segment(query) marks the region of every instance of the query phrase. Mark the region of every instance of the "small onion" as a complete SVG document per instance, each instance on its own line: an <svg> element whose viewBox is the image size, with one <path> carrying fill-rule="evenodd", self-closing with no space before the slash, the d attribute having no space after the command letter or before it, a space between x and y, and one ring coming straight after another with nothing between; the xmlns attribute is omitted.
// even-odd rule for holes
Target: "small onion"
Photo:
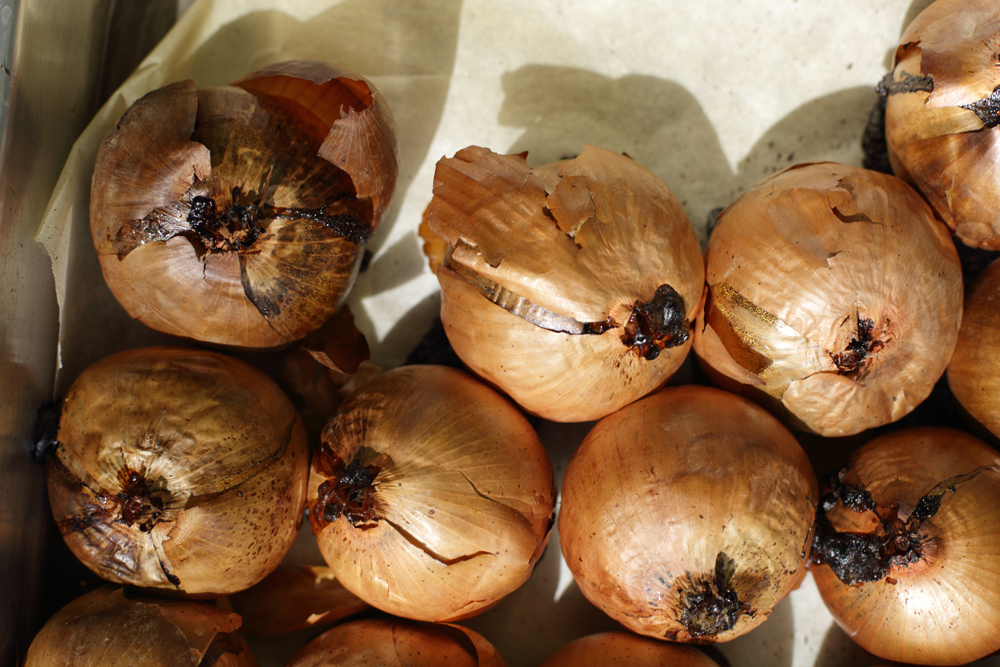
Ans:
<svg viewBox="0 0 1000 667"><path fill-rule="evenodd" d="M191 81L175 83L146 95L132 105L98 150L92 184L90 214L92 236L108 286L130 316L161 332L234 348L277 348L313 332L336 311L357 275L366 241L387 211L395 187L398 157L394 120L384 100L367 80L349 71L317 61L290 61L259 69L229 86L197 89Z"/></svg>
<svg viewBox="0 0 1000 667"><path fill-rule="evenodd" d="M500 155L472 146L438 162L433 195L421 229L426 251L442 289L441 317L448 337L458 356L476 373L505 392L529 412L558 421L596 420L661 386L680 366L690 349L689 330L700 309L704 285L702 259L697 237L679 202L661 180L626 156L588 145L579 157L531 169L522 155Z"/></svg>
<svg viewBox="0 0 1000 667"><path fill-rule="evenodd" d="M625 667L719 667L716 662L695 648L668 643L621 631L613 631L582 637L571 642L549 657L542 663L541 667L606 667L610 665L618 665Z"/></svg>
<svg viewBox="0 0 1000 667"><path fill-rule="evenodd" d="M240 617L235 614L198 602L157 600L146 598L127 599L122 589L104 588L88 593L65 606L44 625L30 645L23 667L257 667L257 663L244 639L234 632L240 625Z"/></svg>
<svg viewBox="0 0 1000 667"><path fill-rule="evenodd" d="M45 464L51 509L64 539L75 555L97 575L114 582L205 595L231 593L251 586L275 568L291 545L303 516L309 455L304 426L287 397L270 378L243 362L215 352L157 346L118 353L89 366L73 384L63 402L55 450Z"/></svg>
<svg viewBox="0 0 1000 667"><path fill-rule="evenodd" d="M312 463L308 503L311 524L324 557L343 586L377 608L399 616L437 622L463 619L485 610L526 581L543 550L552 522L554 495L552 466L534 430L516 407L492 389L459 370L432 366L407 366L390 371L360 387L327 424Z"/></svg>
<svg viewBox="0 0 1000 667"><path fill-rule="evenodd" d="M899 179L854 167L827 163L794 166L764 179L721 213L706 252L708 292L704 313L695 330L694 350L718 382L762 401L799 428L827 436L850 435L900 419L926 398L944 371L956 343L962 312L962 278L958 255L947 230L915 191Z"/></svg>
<svg viewBox="0 0 1000 667"><path fill-rule="evenodd" d="M968 434L952 429L927 427L902 430L876 438L853 454L844 470L829 481L829 492L823 496L811 570L820 592L838 624L864 649L884 659L927 665L960 665L1000 650L1000 453Z"/></svg>
<svg viewBox="0 0 1000 667"><path fill-rule="evenodd" d="M765 621L776 604L802 581L814 519L818 487L809 460L790 432L774 417L748 400L711 387L687 386L662 390L599 421L569 461L564 478L558 531L565 560L584 596L614 619L639 634L679 641L729 641Z"/></svg>

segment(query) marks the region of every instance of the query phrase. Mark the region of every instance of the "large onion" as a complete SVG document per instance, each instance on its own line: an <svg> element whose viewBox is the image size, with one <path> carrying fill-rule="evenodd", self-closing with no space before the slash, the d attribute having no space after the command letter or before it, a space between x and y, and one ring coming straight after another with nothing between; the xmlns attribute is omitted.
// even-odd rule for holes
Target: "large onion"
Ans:
<svg viewBox="0 0 1000 667"><path fill-rule="evenodd" d="M667 643L627 632L612 631L582 637L571 642L549 657L542 663L541 667L605 667L609 665L619 665L626 667L718 667L717 663L700 651L691 647Z"/></svg>

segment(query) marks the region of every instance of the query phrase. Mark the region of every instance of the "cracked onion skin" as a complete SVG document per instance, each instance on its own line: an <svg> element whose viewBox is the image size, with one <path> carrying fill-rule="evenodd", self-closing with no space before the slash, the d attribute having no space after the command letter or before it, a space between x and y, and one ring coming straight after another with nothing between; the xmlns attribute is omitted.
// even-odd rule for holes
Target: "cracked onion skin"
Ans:
<svg viewBox="0 0 1000 667"><path fill-rule="evenodd" d="M671 644L623 631L609 631L579 638L566 645L543 662L541 667L604 667L617 665L623 667L718 667L718 663L693 647Z"/></svg>
<svg viewBox="0 0 1000 667"><path fill-rule="evenodd" d="M108 287L129 315L158 331L227 348L248 350L280 348L313 332L337 310L357 276L366 241L387 212L399 171L394 119L383 98L366 79L347 70L318 61L300 60L266 66L227 86L196 89L192 81L177 82L150 93L134 103L99 147L92 181L90 211L91 234Z"/></svg>
<svg viewBox="0 0 1000 667"><path fill-rule="evenodd" d="M290 401L270 378L245 363L216 352L157 346L118 353L89 366L74 382L63 401L55 451L45 463L51 510L67 546L87 567L109 582L176 591L204 597L242 591L262 579L278 565L292 543L302 521L308 472L308 448L305 429Z"/></svg>
<svg viewBox="0 0 1000 667"><path fill-rule="evenodd" d="M1000 187L997 183L994 166L1000 158L1000 117L997 104L1000 99L1000 38L1000 8L991 0L938 0L922 11L906 28L895 51L893 70L884 84L887 91L885 129L894 171L914 183L965 245L1000 251Z"/></svg>
<svg viewBox="0 0 1000 667"><path fill-rule="evenodd" d="M827 607L843 630L866 650L884 659L923 665L961 665L983 657L1000 648L1000 453L972 436L954 429L925 427L901 430L876 438L852 455L844 472L832 481L847 492L825 494L810 570ZM879 558L865 556L866 551L849 548L848 540L875 544L868 549Z"/></svg>
<svg viewBox="0 0 1000 667"><path fill-rule="evenodd" d="M961 321L963 285L958 255L945 225L911 187L895 177L831 162L795 165L763 180L723 211L706 249L707 300L695 330L694 351L717 384L761 401L794 427L829 437L850 435L901 419L923 401L943 374L956 344Z"/></svg>
<svg viewBox="0 0 1000 667"><path fill-rule="evenodd" d="M552 523L554 500L553 473L547 454L526 418L507 399L465 372L438 366L404 366L388 372L360 387L327 423L311 467L308 502L310 521L325 560L344 587L371 605L398 616L433 622L456 621L484 611L525 582L544 549Z"/></svg>
<svg viewBox="0 0 1000 667"><path fill-rule="evenodd" d="M442 288L441 318L451 345L468 368L510 396L528 412L553 420L567 422L596 420L658 388L679 368L690 348L690 330L703 301L704 271L698 239L681 205L661 180L627 156L588 145L578 157L531 169L524 154L503 156L473 145L437 163L433 196L421 228L425 249Z"/></svg>
<svg viewBox="0 0 1000 667"><path fill-rule="evenodd" d="M597 422L569 461L562 486L559 533L564 558L584 596L612 618L638 634L681 642L724 642L744 634L765 621L773 609L804 578L818 495L816 479L808 458L791 433L770 413L748 400L721 390L697 385L663 389Z"/></svg>

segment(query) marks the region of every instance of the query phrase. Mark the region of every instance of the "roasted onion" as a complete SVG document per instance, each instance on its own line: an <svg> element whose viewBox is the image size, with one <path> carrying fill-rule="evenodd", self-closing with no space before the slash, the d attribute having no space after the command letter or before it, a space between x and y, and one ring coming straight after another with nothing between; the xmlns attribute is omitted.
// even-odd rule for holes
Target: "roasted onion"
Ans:
<svg viewBox="0 0 1000 667"><path fill-rule="evenodd" d="M252 586L277 566L292 543L303 516L308 470L308 450L304 426L287 397L270 378L243 362L215 352L161 347L123 351L89 366L72 385L63 402L56 447L45 464L51 510L67 545L86 566L108 581L145 587L171 589L202 595L230 593Z"/></svg>
<svg viewBox="0 0 1000 667"><path fill-rule="evenodd" d="M310 520L324 558L346 588L374 606L399 616L437 622L461 619L487 609L526 581L542 552L552 521L554 498L552 466L534 430L516 407L489 387L459 370L432 366L406 366L392 370L362 386L328 423L312 463L308 501Z"/></svg>
<svg viewBox="0 0 1000 667"><path fill-rule="evenodd" d="M584 596L618 622L640 634L679 641L728 641L763 623L777 603L802 581L814 520L818 488L809 460L790 432L777 419L750 401L718 389L696 386L663 389L601 420L588 434L567 465L562 491L558 533L565 560Z"/></svg>
<svg viewBox="0 0 1000 667"><path fill-rule="evenodd" d="M91 232L107 284L130 316L161 332L234 348L276 348L312 333L337 310L357 275L366 240L387 212L397 177L398 149L392 116L383 98L367 80L346 70L316 61L290 61L261 68L227 87L196 89L192 81L174 83L146 95L133 104L105 139L97 155L91 191Z"/></svg>
<svg viewBox="0 0 1000 667"><path fill-rule="evenodd" d="M795 166L764 179L721 213L706 250L708 293L704 313L695 330L694 350L720 384L762 400L796 427L828 436L850 435L900 419L926 398L945 370L957 339L962 310L962 279L958 255L946 228L914 190L895 177L844 165L819 163Z"/></svg>
<svg viewBox="0 0 1000 667"><path fill-rule="evenodd" d="M541 667L606 667L611 664L626 667L718 667L717 663L700 651L691 647L667 643L627 632L611 631L582 637L571 642L549 657L542 663Z"/></svg>
<svg viewBox="0 0 1000 667"><path fill-rule="evenodd" d="M449 340L460 358L476 373L504 391L529 412L558 421L596 420L659 387L676 371L690 350L689 331L701 306L704 273L699 243L683 208L663 182L628 157L588 145L579 157L531 169L522 155L500 155L472 146L438 162L433 195L422 228L426 252L442 288L441 316Z"/></svg>
<svg viewBox="0 0 1000 667"><path fill-rule="evenodd" d="M877 437L851 456L847 466L827 484L814 543L811 570L820 592L838 624L864 649L886 659L925 665L958 665L973 661L1000 648L1000 453L964 432L943 428L913 428Z"/></svg>

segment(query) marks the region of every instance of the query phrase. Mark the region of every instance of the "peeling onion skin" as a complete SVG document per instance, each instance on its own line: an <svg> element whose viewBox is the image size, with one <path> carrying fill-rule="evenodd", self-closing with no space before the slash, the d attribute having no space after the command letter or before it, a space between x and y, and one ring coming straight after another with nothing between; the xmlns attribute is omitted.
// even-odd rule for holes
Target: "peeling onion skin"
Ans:
<svg viewBox="0 0 1000 667"><path fill-rule="evenodd" d="M126 598L121 589L102 588L83 595L61 609L43 627L30 645L23 667L213 667L257 667L257 663L244 639L234 632L240 625L240 617L236 614L198 602Z"/></svg>
<svg viewBox="0 0 1000 667"><path fill-rule="evenodd" d="M421 623L399 619L368 619L343 624L321 635L302 648L286 667L505 667L505 663L494 647L478 633L458 625Z"/></svg>
<svg viewBox="0 0 1000 667"><path fill-rule="evenodd" d="M926 665L961 665L1000 650L1000 522L996 517L1000 502L1000 453L968 434L947 428L915 428L894 432L871 441L851 456L843 482L868 491L882 518L906 519L925 495L946 479L985 467L975 477L958 483L940 498L940 508L917 528L923 552L914 562L893 562L884 577L850 586L843 583L829 565L813 562L809 566L821 594L838 624L864 649L887 660ZM880 533L878 517L871 511L851 511L840 502L826 515L835 531L865 534Z"/></svg>
<svg viewBox="0 0 1000 667"><path fill-rule="evenodd" d="M366 241L388 210L397 179L398 155L394 120L383 98L362 76L320 61L289 61L262 68L230 86L196 89L192 81L173 83L136 100L99 148L92 182L90 212L92 237L108 287L129 315L158 331L231 349L250 350L280 348L313 332L337 310L357 276Z"/></svg>
<svg viewBox="0 0 1000 667"><path fill-rule="evenodd" d="M1000 54L1000 9L990 0L938 0L921 12L904 31L896 51L886 107L886 136L895 173L912 180L965 245L1000 251L1000 191L993 166L1000 160L1000 129L997 125L996 110L984 109L1000 83L1000 70L996 67Z"/></svg>
<svg viewBox="0 0 1000 667"><path fill-rule="evenodd" d="M679 202L661 180L628 157L588 145L579 157L531 169L523 155L500 155L474 145L438 162L432 199L421 229L432 270L437 274L442 290L441 318L451 345L471 370L507 394L528 412L556 421L571 422L598 419L658 388L679 368L690 348L689 330L700 309L704 287L704 271L698 239ZM657 346L626 342L628 324L639 304L654 304L662 287L683 300ZM473 283L480 278L507 297L504 308L490 300ZM532 313L519 314L518 309L534 308Z"/></svg>
<svg viewBox="0 0 1000 667"><path fill-rule="evenodd" d="M571 642L549 657L542 663L541 667L601 667L618 665L624 667L718 667L718 663L693 647L667 643L627 632L613 631L582 637Z"/></svg>
<svg viewBox="0 0 1000 667"><path fill-rule="evenodd" d="M794 427L829 437L849 435L899 420L926 398L944 372L956 342L961 321L963 288L959 258L946 227L913 189L895 177L830 162L794 166L764 179L723 211L706 249L707 302L695 329L694 351L717 384L761 401Z"/></svg>
<svg viewBox="0 0 1000 667"><path fill-rule="evenodd" d="M66 544L85 565L107 581L149 588L173 590L204 597L244 590L271 573L291 546L302 520L308 475L308 448L304 426L289 400L269 377L245 363L216 352L166 347L126 350L89 366L72 385L63 402L55 452L45 464L51 510Z"/></svg>
<svg viewBox="0 0 1000 667"><path fill-rule="evenodd" d="M312 462L308 501L310 521L323 556L345 588L377 608L401 617L437 622L460 620L484 611L526 581L545 546L552 523L554 500L553 475L549 459L532 427L514 405L486 385L459 370L435 366L407 366L393 370L362 386L327 424ZM340 496L330 493L341 481Z"/></svg>
<svg viewBox="0 0 1000 667"><path fill-rule="evenodd" d="M663 389L599 421L569 461L563 482L558 534L565 560L584 596L612 618L638 634L684 642L724 642L744 634L764 621L777 603L798 586L804 576L817 499L817 484L809 460L790 432L768 412L748 400L712 387L687 386ZM705 624L698 595L709 588L714 593L703 601L726 609L726 617ZM719 569L730 569L724 578Z"/></svg>

